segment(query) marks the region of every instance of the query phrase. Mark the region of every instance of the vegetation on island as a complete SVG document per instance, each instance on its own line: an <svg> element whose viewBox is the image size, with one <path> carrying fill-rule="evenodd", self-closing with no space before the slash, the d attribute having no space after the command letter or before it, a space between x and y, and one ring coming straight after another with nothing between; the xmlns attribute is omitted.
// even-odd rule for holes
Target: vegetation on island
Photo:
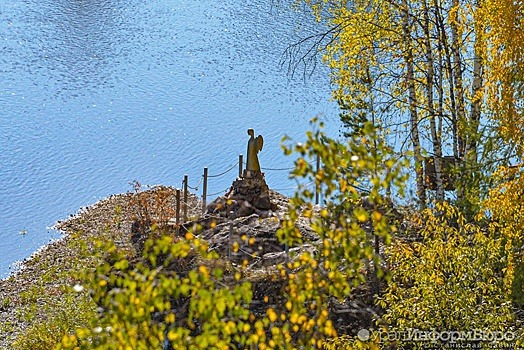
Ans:
<svg viewBox="0 0 524 350"><path fill-rule="evenodd" d="M302 183L313 182L324 200L320 208L312 205L316 191L301 186L292 197L277 234L280 244L290 248L309 243L315 249L296 253L263 276L252 276L247 260L237 265L217 253L201 235L199 224L182 233L165 225L173 215L167 204L168 191L161 189L146 197L139 189L127 198L126 210L119 206L101 231L85 237L80 231L69 241L75 254L64 270L47 270L23 297L20 314L30 326L11 344L14 349L323 349L514 348L523 347L524 269L523 255L524 223L522 162L524 141L522 107L524 4L511 0L366 0L298 0L318 19L330 29L301 43L310 49L295 51L297 60L307 61L310 54L321 54L332 70L335 97L343 111L341 118L346 127L344 141L329 138L317 121L303 143L283 142L284 153L298 155L290 176ZM372 297L373 323L369 328L341 331L332 312L333 304L352 300L362 288ZM276 295L264 295L264 303L254 308L255 280L279 284L278 303L270 302ZM121 244L118 228L132 219L138 245ZM298 221L306 218L318 239L311 244L298 228ZM434 166L434 182L428 182L427 164ZM320 170L310 164L318 156L322 163ZM8 307L12 300L2 300L0 307ZM1 331L8 332L10 325L2 325Z"/></svg>

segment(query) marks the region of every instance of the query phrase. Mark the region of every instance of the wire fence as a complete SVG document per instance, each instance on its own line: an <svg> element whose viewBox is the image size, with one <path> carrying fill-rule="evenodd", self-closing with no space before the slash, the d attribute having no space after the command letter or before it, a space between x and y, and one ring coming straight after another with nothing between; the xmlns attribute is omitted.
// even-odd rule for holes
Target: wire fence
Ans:
<svg viewBox="0 0 524 350"><path fill-rule="evenodd" d="M209 179L215 179L224 176L234 170L238 165L238 177L241 178L244 176L244 167L246 164L243 160L243 156L239 154L239 160L225 169L224 171L210 175L207 167L204 168L203 174L195 185L191 186L188 182L188 175L185 175L182 183L183 191L181 195L182 206L184 210L183 217L185 221L187 218L188 196L188 190L198 191L202 188L201 200L202 198L202 206L201 210L204 214L207 208L207 200L218 195L224 195L231 190L231 185L222 190L208 194L207 188ZM305 184L298 183L294 186L282 188L273 188L273 191L281 192L288 191L294 191L300 189L311 189L315 194L315 204L319 204L320 200L321 186L315 184L315 180ZM291 171L296 167L271 168L261 167L261 170L268 171ZM311 164L316 163L316 171L318 172L321 167L320 160L318 157L308 163ZM364 193L370 190L355 184L352 186ZM177 208L177 217L180 216Z"/></svg>
<svg viewBox="0 0 524 350"><path fill-rule="evenodd" d="M196 184L192 185L189 185L188 175L185 175L182 184L183 192L181 193L184 210L183 216L184 220L187 219L186 207L187 207L188 190L199 191L202 187L202 212L205 212L207 205L207 199L214 196L226 194L230 189L230 187L228 187L223 190L212 193L208 193L207 188L209 179L215 179L224 176L232 171L238 166L238 177L242 179L246 163L243 160L243 155L239 155L238 161L228 167L223 171L216 174L209 174L209 169L205 167L202 175ZM297 184L296 186L285 188L279 188L273 190L275 191L289 191L309 187L314 185L314 181L307 184ZM269 168L264 167L260 169L264 171L291 171L295 167ZM317 171L320 169L320 162L318 158L309 163L312 164L316 161ZM316 192L317 194L315 203L318 204L319 200L318 194L319 190L317 187Z"/></svg>
<svg viewBox="0 0 524 350"><path fill-rule="evenodd" d="M176 216L170 222L175 225L177 232L179 232L182 223L187 221L187 213L188 207L193 213L201 210L205 213L207 206L207 198L219 195L223 195L231 190L231 185L220 191L208 194L207 191L208 180L211 178L215 179L224 176L229 173L238 166L238 178L244 177L244 166L243 157L239 154L239 160L221 172L209 175L208 168L204 168L203 174L194 186L189 185L188 175L185 175L182 184L182 190L176 189ZM254 237L251 232L252 226L238 222L234 225L238 226L234 228L231 221L229 231L229 240L227 250L229 256L238 255L253 257L252 251L243 249L250 245L250 237ZM321 190L321 184L319 187L314 180L304 184L298 183L294 186L285 188L276 188L272 190L280 192L285 191L311 189L315 194L315 204L319 204L319 197ZM198 191L202 187L202 208L198 207L194 200L188 202L188 194L189 189ZM283 168L261 168L261 170L268 171L291 171L295 167L287 167ZM318 172L321 166L319 157L309 163L311 164L316 163L316 171ZM286 244L283 251L287 259L289 259L289 248ZM236 250L232 249L234 242L241 243ZM255 257L253 264L258 263L261 258ZM355 187L365 191L365 188ZM245 244L241 244L244 240Z"/></svg>
<svg viewBox="0 0 524 350"><path fill-rule="evenodd" d="M208 178L213 178L220 177L228 173L236 167L239 163L240 162L237 162L234 164L226 170L218 174L214 175L208 175Z"/></svg>
<svg viewBox="0 0 524 350"><path fill-rule="evenodd" d="M290 171L294 169L294 167L282 168L265 168L261 167L261 170L272 171Z"/></svg>
<svg viewBox="0 0 524 350"><path fill-rule="evenodd" d="M230 188L231 187L227 187L227 188L221 191L215 192L216 193L207 194L208 199L209 197L213 197L220 194L225 194Z"/></svg>
<svg viewBox="0 0 524 350"><path fill-rule="evenodd" d="M190 186L188 183L187 187L190 189L197 191L199 190L199 187L203 180L203 176L202 176L199 181L195 186ZM184 181L181 182L184 184Z"/></svg>
<svg viewBox="0 0 524 350"><path fill-rule="evenodd" d="M207 208L207 199L219 195L226 195L231 189L231 185L220 191L209 193L207 191L209 179L217 179L231 172L238 166L238 178L244 178L246 170L243 168L246 164L243 160L243 156L239 155L239 160L225 169L225 170L215 174L209 174L209 169L205 167L202 175L194 186L190 186L187 173L182 182L182 190L176 189L176 216L172 222L178 229L181 223L187 221L187 210L190 209L192 213L201 209L202 213L205 213ZM315 195L315 204L319 204L320 201L321 185L316 184L314 180L307 183L298 183L294 186L283 188L273 188L273 191L279 192L301 190L310 189ZM194 201L188 201L188 195L190 189L194 191L198 191L202 188L201 199L202 199L201 208L195 207ZM265 167L260 169L266 171L291 171L296 167L268 168ZM318 158L308 163L311 164L316 163L316 171L318 172L321 168L320 159ZM363 192L370 192L366 189L355 184L354 187Z"/></svg>
<svg viewBox="0 0 524 350"><path fill-rule="evenodd" d="M298 189L303 188L307 188L312 186L313 184L314 186L315 181L311 181L311 182L304 184L299 184L295 186L291 187L283 188L278 188L272 190L279 192L280 191L289 191ZM317 202L316 204L318 204Z"/></svg>

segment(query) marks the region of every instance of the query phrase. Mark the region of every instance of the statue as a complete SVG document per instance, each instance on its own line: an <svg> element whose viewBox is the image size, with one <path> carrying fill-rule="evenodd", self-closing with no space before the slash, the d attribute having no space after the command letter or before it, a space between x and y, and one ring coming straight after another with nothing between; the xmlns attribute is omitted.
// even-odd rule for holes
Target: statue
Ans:
<svg viewBox="0 0 524 350"><path fill-rule="evenodd" d="M249 216L255 213L260 217L267 217L272 215L270 211L275 212L278 208L277 204L271 202L271 196L269 188L265 180L264 173L262 173L258 158L258 153L263 149L263 137L260 135L255 138L254 129L248 129L249 140L247 150L247 159L246 169L235 179L226 195L218 198L209 205L206 212L210 214L217 214L222 217L226 217L232 219Z"/></svg>
<svg viewBox="0 0 524 350"><path fill-rule="evenodd" d="M260 172L261 170L258 158L258 152L262 150L263 146L263 138L260 134L255 138L253 129L248 129L248 135L250 135L250 138L248 142L247 154L247 158L246 171L253 171Z"/></svg>

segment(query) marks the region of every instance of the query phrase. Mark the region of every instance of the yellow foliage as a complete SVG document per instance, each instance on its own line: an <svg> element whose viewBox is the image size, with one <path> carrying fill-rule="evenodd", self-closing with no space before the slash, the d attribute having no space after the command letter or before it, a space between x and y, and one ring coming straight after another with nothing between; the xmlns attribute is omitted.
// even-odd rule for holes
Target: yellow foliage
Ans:
<svg viewBox="0 0 524 350"><path fill-rule="evenodd" d="M505 0L488 0L483 2L483 6L486 16L484 16L486 31L485 38L487 68L485 72L488 88L489 97L488 102L494 113L494 117L500 122L502 132L512 143L516 144L522 154L524 143L524 118L522 100L523 96L522 83L524 76L523 64L524 56L524 28L522 24L522 17L524 13L524 5L521 1Z"/></svg>
<svg viewBox="0 0 524 350"><path fill-rule="evenodd" d="M424 331L436 330L442 332L453 330L466 330L481 329L491 331L509 329L513 322L513 314L505 290L503 279L504 267L500 263L503 259L504 240L499 237L485 234L483 226L466 222L462 214L456 208L444 202L425 212L423 220L426 225L422 231L423 241L414 243L395 242L389 252L389 263L391 267L391 281L381 303L387 310L385 318L390 324L390 331L402 332L408 329L418 329ZM418 346L407 341L400 343L407 346Z"/></svg>
<svg viewBox="0 0 524 350"><path fill-rule="evenodd" d="M517 268L520 272L524 266L523 254L521 250L522 244L524 240L524 194L523 190L524 186L524 177L522 176L523 166L518 166L509 168L505 167L500 168L495 177L500 184L494 188L490 190L488 199L484 201L483 206L493 223L491 229L494 235L505 242L503 249L505 256L506 263L504 280L507 293L512 296L513 301L521 305L524 304L524 296L522 291L524 286L524 282L521 276L516 276L515 271Z"/></svg>

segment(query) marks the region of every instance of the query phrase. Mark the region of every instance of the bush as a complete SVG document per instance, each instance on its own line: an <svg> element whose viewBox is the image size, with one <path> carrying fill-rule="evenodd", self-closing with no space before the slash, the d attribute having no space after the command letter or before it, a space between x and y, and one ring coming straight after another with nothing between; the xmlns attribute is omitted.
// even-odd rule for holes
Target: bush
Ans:
<svg viewBox="0 0 524 350"><path fill-rule="evenodd" d="M423 238L421 242L408 242L396 241L388 252L388 258L391 269L391 281L380 303L387 311L384 320L390 325L389 332L398 336L396 345L402 347L410 346L421 349L429 344L425 341L419 342L405 339L406 332L412 330L444 332L481 330L486 331L512 331L513 317L511 305L506 296L504 282L504 265L500 263L503 259L503 240L493 236L493 232L474 223L467 223L458 209L446 203L436 204L434 209L425 211L420 223L424 227L421 232ZM430 346L444 346L438 339Z"/></svg>

